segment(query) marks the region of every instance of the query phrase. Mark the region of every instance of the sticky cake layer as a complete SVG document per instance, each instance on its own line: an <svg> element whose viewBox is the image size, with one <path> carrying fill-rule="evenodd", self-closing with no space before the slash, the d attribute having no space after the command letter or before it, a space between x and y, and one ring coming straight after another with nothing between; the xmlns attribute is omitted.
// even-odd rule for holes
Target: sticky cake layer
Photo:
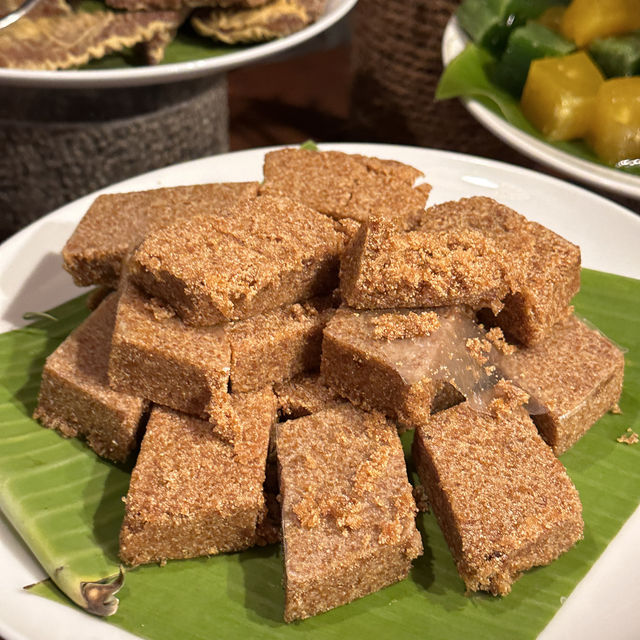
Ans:
<svg viewBox="0 0 640 640"><path fill-rule="evenodd" d="M338 219L351 219L362 223L373 215L395 220L403 226L412 226L422 215L431 187L425 183L414 187L416 180L424 176L419 170L399 162L334 151L316 151L289 148L266 153L263 167L264 181L260 188L261 193L283 194L305 204L311 208Z"/></svg>
<svg viewBox="0 0 640 640"><path fill-rule="evenodd" d="M459 572L469 590L484 590L496 595L506 595L522 572L536 566L547 564L572 547L582 536L583 526L579 496L563 466L543 440L524 409L507 407L496 413L475 411L465 402L434 415L416 428L413 447L414 461L433 510L454 558Z"/></svg>
<svg viewBox="0 0 640 640"><path fill-rule="evenodd" d="M266 511L263 487L270 429L275 417L275 398L269 389L257 393L233 395L232 403L242 425L242 441L233 447L217 438L208 422L161 407L153 407L126 499L126 512L120 535L120 557L126 564L136 565L174 558L187 558L245 549L261 541L259 526L265 517Z"/></svg>
<svg viewBox="0 0 640 640"><path fill-rule="evenodd" d="M280 478L285 575L285 620L302 619L341 605L405 578L414 559L422 553L421 539L415 525L416 508L407 476L401 444L394 425L378 414L369 414L347 405L277 425L276 445Z"/></svg>
<svg viewBox="0 0 640 640"><path fill-rule="evenodd" d="M567 320L556 325L550 333L534 346L520 349L510 357L503 359L502 371L535 399L539 408L532 417L542 436L558 456L575 444L598 419L617 404L621 393L624 370L624 356L622 351L604 336L574 316L570 316Z"/></svg>
<svg viewBox="0 0 640 640"><path fill-rule="evenodd" d="M117 298L113 293L76 329L65 340L47 359L43 372L37 407L33 415L43 426L57 430L66 437L82 436L91 448L103 457L116 461L125 461L137 445L139 426L148 407L146 400L123 392L113 390L109 387L107 373L110 347L116 312Z"/></svg>
<svg viewBox="0 0 640 640"><path fill-rule="evenodd" d="M183 412L207 418L227 396L230 371L231 349L225 330L219 327L192 327L185 325L173 311L158 300L147 296L128 280L122 283L122 291L118 306L109 364L109 380L113 388L132 393Z"/></svg>
<svg viewBox="0 0 640 640"><path fill-rule="evenodd" d="M123 260L150 232L176 222L198 215L224 215L239 199L255 196L257 192L257 182L226 183L171 187L144 191L101 195L92 204L63 248L63 266L73 277L77 285L103 284L115 288L119 280Z"/></svg>
<svg viewBox="0 0 640 640"><path fill-rule="evenodd" d="M131 276L141 288L169 303L187 323L195 325L212 325L224 321L241 319L316 296L330 293L337 284L338 262L345 238L331 219L285 197L262 196L238 204L227 217L196 217L148 235L132 256L130 265Z"/></svg>

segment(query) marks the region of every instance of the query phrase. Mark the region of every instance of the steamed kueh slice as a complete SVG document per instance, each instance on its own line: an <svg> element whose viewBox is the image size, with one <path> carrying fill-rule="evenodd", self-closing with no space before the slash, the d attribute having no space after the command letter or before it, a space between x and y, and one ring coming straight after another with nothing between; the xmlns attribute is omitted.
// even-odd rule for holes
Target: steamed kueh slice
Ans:
<svg viewBox="0 0 640 640"><path fill-rule="evenodd" d="M93 58L100 58L108 53L121 50L151 39L156 35L177 28L182 16L175 12L158 12L117 14L109 12L82 13L32 19L25 17L0 32L0 67L40 70L66 69L84 64Z"/></svg>
<svg viewBox="0 0 640 640"><path fill-rule="evenodd" d="M256 42L265 41L285 36L300 30L309 24L313 19L312 14L301 0L275 0L263 6L244 9L204 9L198 12L192 19L192 23L196 31L202 35L211 37L229 44L244 42Z"/></svg>

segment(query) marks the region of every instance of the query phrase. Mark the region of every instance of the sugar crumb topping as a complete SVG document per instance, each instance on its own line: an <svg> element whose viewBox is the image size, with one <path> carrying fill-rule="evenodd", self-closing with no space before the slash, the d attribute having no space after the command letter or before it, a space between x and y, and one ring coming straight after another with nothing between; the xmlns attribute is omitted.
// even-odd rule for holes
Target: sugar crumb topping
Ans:
<svg viewBox="0 0 640 640"><path fill-rule="evenodd" d="M373 319L372 321L375 327L373 333L373 337L377 340L383 340L390 341L430 335L440 327L439 315L434 312L428 312L420 314L413 312L405 314L393 313L383 314Z"/></svg>

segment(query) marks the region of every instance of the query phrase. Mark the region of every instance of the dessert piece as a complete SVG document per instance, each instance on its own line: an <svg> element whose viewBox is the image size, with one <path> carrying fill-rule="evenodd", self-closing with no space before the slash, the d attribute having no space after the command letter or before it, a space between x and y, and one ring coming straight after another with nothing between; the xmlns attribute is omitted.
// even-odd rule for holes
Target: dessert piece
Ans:
<svg viewBox="0 0 640 640"><path fill-rule="evenodd" d="M228 402L228 390L231 356L229 340L223 327L190 327L185 325L172 310L158 300L147 296L129 281L124 280L118 306L109 362L109 380L112 388L134 394L187 413L206 418L217 415L219 408Z"/></svg>
<svg viewBox="0 0 640 640"><path fill-rule="evenodd" d="M186 413L216 419L219 410L227 404L229 383L234 392L254 391L301 373L319 369L322 331L333 310L326 299L317 299L286 307L241 321L206 327L193 327L185 324L170 307L143 292L132 282L124 280L118 308L109 365L111 387L143 397Z"/></svg>
<svg viewBox="0 0 640 640"><path fill-rule="evenodd" d="M233 395L233 407L243 426L241 440L233 447L219 439L213 432L208 422L161 407L153 406L126 500L126 512L120 535L120 557L126 564L133 565L241 550L262 541L260 527L266 512L264 492L265 467L270 429L275 416L275 398L269 389L257 393Z"/></svg>
<svg viewBox="0 0 640 640"><path fill-rule="evenodd" d="M117 299L115 295L110 295L47 359L43 372L37 407L33 416L45 427L57 430L65 437L82 436L90 447L101 456L114 461L124 461L137 446L139 429L148 408L148 403L140 397L109 389L107 373L111 338L115 319Z"/></svg>
<svg viewBox="0 0 640 640"><path fill-rule="evenodd" d="M277 398L279 415L284 419L294 419L317 413L324 410L334 408L345 403L344 399L337 395L332 389L325 385L320 376L312 374L299 376L290 380L274 384L274 392Z"/></svg>
<svg viewBox="0 0 640 640"><path fill-rule="evenodd" d="M340 275L340 288L343 299L349 306L362 309L429 307L462 304L478 307L489 306L499 309L501 300L510 292L517 288L522 279L520 267L522 257L512 251L506 251L487 236L475 230L460 228L430 232L418 231L400 232L391 224L375 217L363 224L342 257Z"/></svg>
<svg viewBox="0 0 640 640"><path fill-rule="evenodd" d="M552 332L534 346L520 349L514 355L502 359L500 367L502 372L536 400L536 411L532 418L543 438L558 456L575 444L602 415L616 406L621 393L624 370L624 356L622 351L596 330L591 329L573 315L555 326Z"/></svg>
<svg viewBox="0 0 640 640"><path fill-rule="evenodd" d="M507 336L526 345L534 344L550 331L552 326L570 314L569 302L578 291L580 284L580 251L578 247L541 225L528 220L514 211L487 197L474 197L437 205L428 209L420 226L421 230L440 231L455 228L469 228L482 232L505 251L519 258L524 275L519 287L504 298L502 310L496 315L487 309L480 316L483 322L500 326Z"/></svg>
<svg viewBox="0 0 640 640"><path fill-rule="evenodd" d="M327 385L355 404L369 410L379 410L399 422L403 429L411 425L417 416L440 410L475 395L496 383L494 370L488 358L479 360L475 351L466 346L483 339L484 334L465 310L456 306L432 310L358 311L340 308L326 327L324 334L321 370ZM423 335L416 335L416 330L422 331Z"/></svg>
<svg viewBox="0 0 640 640"><path fill-rule="evenodd" d="M230 324L227 332L231 347L231 387L233 391L245 392L261 388L267 385L291 378L300 373L319 370L323 329L334 312L327 298L315 299L306 302L285 307Z"/></svg>
<svg viewBox="0 0 640 640"><path fill-rule="evenodd" d="M413 559L422 554L421 539L415 525L416 508L407 476L402 447L394 426L379 414L368 414L346 404L340 407L277 425L276 443L281 491L285 578L285 621L307 618L378 590L407 576Z"/></svg>
<svg viewBox="0 0 640 640"><path fill-rule="evenodd" d="M63 249L63 266L73 277L77 285L103 284L115 288L120 278L123 261L148 233L173 223L185 220L196 215L224 215L238 199L256 196L257 183L244 183L226 183L171 187L138 192L110 194L101 195L95 200L76 228Z"/></svg>
<svg viewBox="0 0 640 640"><path fill-rule="evenodd" d="M317 151L289 148L266 153L263 167L264 181L260 188L261 193L283 194L336 219L346 218L361 222L373 215L383 218L396 220L401 226L410 227L422 216L431 186L426 184L414 186L417 179L424 176L419 170L399 162L334 151Z"/></svg>
<svg viewBox="0 0 640 640"><path fill-rule="evenodd" d="M583 525L579 496L563 466L543 440L524 409L513 400L497 398L487 412L476 411L465 402L435 415L416 427L413 448L414 461L429 500L467 589L488 591L495 595L507 595L522 572L536 566L547 564L569 549L582 537Z"/></svg>
<svg viewBox="0 0 640 640"><path fill-rule="evenodd" d="M235 7L203 9L198 10L192 18L191 22L195 30L200 34L230 44L266 41L285 36L298 31L314 21L317 17L310 12L307 5L312 4L301 0L270 0L265 4L255 7L239 8Z"/></svg>
<svg viewBox="0 0 640 640"><path fill-rule="evenodd" d="M100 58L113 51L119 51L150 40L159 34L176 29L184 19L178 11L117 13L108 11L75 11L68 14L39 15L34 18L28 15L6 27L0 34L0 67L39 70L67 69L85 64L91 59Z"/></svg>
<svg viewBox="0 0 640 640"><path fill-rule="evenodd" d="M212 325L224 321L242 319L288 304L331 292L337 284L338 260L344 244L344 235L336 230L333 220L285 197L262 196L236 205L227 217L199 216L159 230L147 236L132 256L130 264L131 276L144 290L168 302L187 323L194 325Z"/></svg>

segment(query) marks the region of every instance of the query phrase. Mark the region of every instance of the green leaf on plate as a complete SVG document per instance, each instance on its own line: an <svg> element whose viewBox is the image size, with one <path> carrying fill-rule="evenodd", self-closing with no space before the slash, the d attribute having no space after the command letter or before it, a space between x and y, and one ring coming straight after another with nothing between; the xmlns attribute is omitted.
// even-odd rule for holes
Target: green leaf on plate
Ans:
<svg viewBox="0 0 640 640"><path fill-rule="evenodd" d="M467 596L433 514L421 514L417 520L426 547L407 580L347 605L297 624L285 625L282 621L283 602L281 554L278 545L240 553L140 567L127 573L118 611L104 621L148 638L193 640L215 637L279 638L304 634L304 638L398 638L428 634L428 638L534 638L541 631L640 502L640 445L628 446L615 441L628 427L640 432L640 281L584 270L582 290L575 300L576 311L628 350L621 415L607 414L562 460L579 490L584 505L585 537L575 548L550 565L525 573L505 599L479 594ZM72 573L103 577L117 572L117 539L128 472L98 458L80 442L65 440L29 419L37 398L40 370L45 357L86 314L83 299L77 299L51 312L59 321L40 320L28 328L0 335L0 506L47 570L62 562ZM62 602L70 603L49 581L35 587L34 592Z"/></svg>
<svg viewBox="0 0 640 640"><path fill-rule="evenodd" d="M601 161L583 141L551 142L545 139L541 134L524 116L517 100L510 94L493 83L489 78L487 71L496 61L490 53L470 42L464 50L446 67L436 90L436 99L442 100L458 97L473 98L520 130L560 150L585 160L611 168L615 168ZM619 167L620 171L640 175L640 166Z"/></svg>

